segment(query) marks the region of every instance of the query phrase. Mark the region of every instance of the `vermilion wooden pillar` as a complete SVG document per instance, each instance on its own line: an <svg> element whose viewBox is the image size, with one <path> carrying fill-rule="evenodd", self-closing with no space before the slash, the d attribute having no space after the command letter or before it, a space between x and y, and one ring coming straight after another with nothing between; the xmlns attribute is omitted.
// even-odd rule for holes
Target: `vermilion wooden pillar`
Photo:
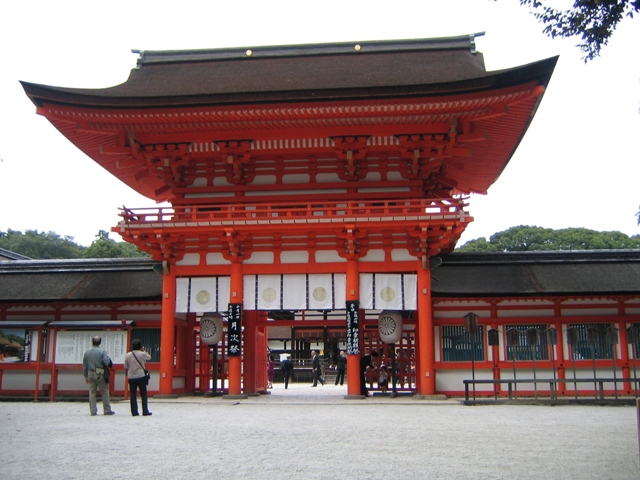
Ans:
<svg viewBox="0 0 640 480"><path fill-rule="evenodd" d="M161 326L160 353L160 373L159 390L160 394L173 394L174 353L175 339L175 308L176 304L175 295L175 289L176 281L175 270L166 262L163 277L163 287L162 310Z"/></svg>
<svg viewBox="0 0 640 480"><path fill-rule="evenodd" d="M431 282L431 278L429 262L426 262L426 268L423 268L423 264L421 260L417 270L418 300L417 299L418 313L418 353L419 357L417 373L417 393L423 395L431 395L435 394L435 372L434 329L432 313Z"/></svg>
<svg viewBox="0 0 640 480"><path fill-rule="evenodd" d="M347 392L348 396L353 396L360 395L360 358L361 354L347 354ZM346 279L346 289L347 287L346 297L347 301L355 301L359 299L359 269L357 260L348 260L347 264ZM361 316L359 326L364 319Z"/></svg>
<svg viewBox="0 0 640 480"><path fill-rule="evenodd" d="M242 391L242 356L228 356L229 370L229 377L228 395L241 395ZM235 262L231 265L230 288L230 303L243 303L243 270L241 262Z"/></svg>

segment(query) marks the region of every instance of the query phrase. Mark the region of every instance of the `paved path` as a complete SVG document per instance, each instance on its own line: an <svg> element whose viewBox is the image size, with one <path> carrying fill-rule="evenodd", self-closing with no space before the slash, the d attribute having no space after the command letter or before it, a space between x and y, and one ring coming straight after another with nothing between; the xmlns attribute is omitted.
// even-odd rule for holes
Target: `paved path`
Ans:
<svg viewBox="0 0 640 480"><path fill-rule="evenodd" d="M206 479L475 479L640 479L635 407L501 405L465 407L457 400L424 401L406 397L345 400L346 387L329 386L311 388L309 384L293 384L287 391L278 383L269 395L239 399L196 397L150 399L151 417L130 417L128 402L114 403L115 416L89 416L88 402L0 402L0 472L5 479Z"/></svg>

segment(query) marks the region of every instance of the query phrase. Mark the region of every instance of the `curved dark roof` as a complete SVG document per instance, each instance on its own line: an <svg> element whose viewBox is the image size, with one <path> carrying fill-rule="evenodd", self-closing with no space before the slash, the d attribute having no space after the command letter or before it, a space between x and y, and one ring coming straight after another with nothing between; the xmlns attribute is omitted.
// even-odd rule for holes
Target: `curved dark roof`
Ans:
<svg viewBox="0 0 640 480"><path fill-rule="evenodd" d="M475 38L479 33L465 36L446 38L342 43L178 51L139 51L138 64L124 84L102 89L84 89L55 87L22 82L25 92L38 107L48 102L94 107L152 107L237 104L269 102L341 100L359 98L387 98L401 96L441 95L507 87L532 80L546 86L558 57L498 72L486 72L482 54L475 51Z"/></svg>
<svg viewBox="0 0 640 480"><path fill-rule="evenodd" d="M596 296L603 295L640 295L640 250L599 250L594 251L502 253L453 253L442 256L442 264L432 271L433 298L456 297ZM160 263L147 259L106 259L102 260L37 260L0 263L0 302L34 302L67 300L88 301L147 300L160 302L162 295L162 279Z"/></svg>
<svg viewBox="0 0 640 480"><path fill-rule="evenodd" d="M0 263L1 261L26 260L30 260L30 257L25 256L2 248L0 248Z"/></svg>
<svg viewBox="0 0 640 480"><path fill-rule="evenodd" d="M599 250L593 251L541 252L471 253L453 253L442 256L443 263L432 272L432 289L434 297L504 296L603 295L638 295L640 291L640 250Z"/></svg>
<svg viewBox="0 0 640 480"><path fill-rule="evenodd" d="M161 301L162 287L162 277L154 268L158 268L158 263L149 259L106 259L102 260L88 259L86 260L24 260L0 263L0 302L13 302L72 301L129 301L138 300Z"/></svg>

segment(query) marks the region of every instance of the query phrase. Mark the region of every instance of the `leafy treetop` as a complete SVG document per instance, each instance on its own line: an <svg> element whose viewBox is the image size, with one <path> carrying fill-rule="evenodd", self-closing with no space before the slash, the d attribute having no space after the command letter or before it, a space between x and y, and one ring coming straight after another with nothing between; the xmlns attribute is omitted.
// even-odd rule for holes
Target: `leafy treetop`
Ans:
<svg viewBox="0 0 640 480"><path fill-rule="evenodd" d="M575 0L572 8L563 11L548 6L549 0L520 0L520 4L528 7L534 16L545 25L543 32L552 38L559 37L565 38L572 37L580 37L583 43L578 45L584 54L585 63L599 56L603 46L607 45L619 23L625 17L633 18L634 13L640 12L640 0Z"/></svg>
<svg viewBox="0 0 640 480"><path fill-rule="evenodd" d="M39 232L35 230L26 230L24 233L9 229L5 232L0 231L0 248L35 259L67 259L90 258L114 258L147 257L146 253L139 251L135 245L124 242L116 242L108 237L108 231L100 230L95 239L89 247L79 245L74 242L74 237L68 236L62 237L54 232Z"/></svg>
<svg viewBox="0 0 640 480"><path fill-rule="evenodd" d="M461 252L507 252L530 251L548 251L622 249L640 249L640 234L630 237L623 233L615 231L609 232L599 232L583 228L569 228L557 230L534 226L516 226L504 231L493 234L488 241L483 237L469 241L455 250Z"/></svg>

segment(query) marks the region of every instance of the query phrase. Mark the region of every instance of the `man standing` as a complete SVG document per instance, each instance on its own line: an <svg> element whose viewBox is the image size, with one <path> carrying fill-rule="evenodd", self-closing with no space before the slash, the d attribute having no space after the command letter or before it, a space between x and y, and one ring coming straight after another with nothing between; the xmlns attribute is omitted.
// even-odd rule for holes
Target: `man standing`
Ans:
<svg viewBox="0 0 640 480"><path fill-rule="evenodd" d="M312 387L316 387L318 381L324 386L325 382L322 378L320 359L315 350L311 350L312 358L313 383Z"/></svg>
<svg viewBox="0 0 640 480"><path fill-rule="evenodd" d="M347 359L344 351L340 351L340 354L337 360L335 385L337 386L338 384L343 385L345 375Z"/></svg>
<svg viewBox="0 0 640 480"><path fill-rule="evenodd" d="M282 362L281 370L283 374L284 379L285 389L287 389L290 378L292 378L293 372L293 364L291 360L291 356L287 355L286 359Z"/></svg>
<svg viewBox="0 0 640 480"><path fill-rule="evenodd" d="M104 349L100 348L101 340L101 336L95 336L92 340L92 348L85 352L83 358L83 374L85 378L85 382L89 384L90 392L90 412L93 417L97 415L96 393L99 388L102 398L104 415L113 415L116 413L111 409L109 391L109 369L113 364L107 353Z"/></svg>
<svg viewBox="0 0 640 480"><path fill-rule="evenodd" d="M374 368L371 361L379 356L375 350L371 352L373 353L363 356L360 360L360 377L361 391L361 395L366 396L370 396L366 387L366 379L365 375L368 370Z"/></svg>

